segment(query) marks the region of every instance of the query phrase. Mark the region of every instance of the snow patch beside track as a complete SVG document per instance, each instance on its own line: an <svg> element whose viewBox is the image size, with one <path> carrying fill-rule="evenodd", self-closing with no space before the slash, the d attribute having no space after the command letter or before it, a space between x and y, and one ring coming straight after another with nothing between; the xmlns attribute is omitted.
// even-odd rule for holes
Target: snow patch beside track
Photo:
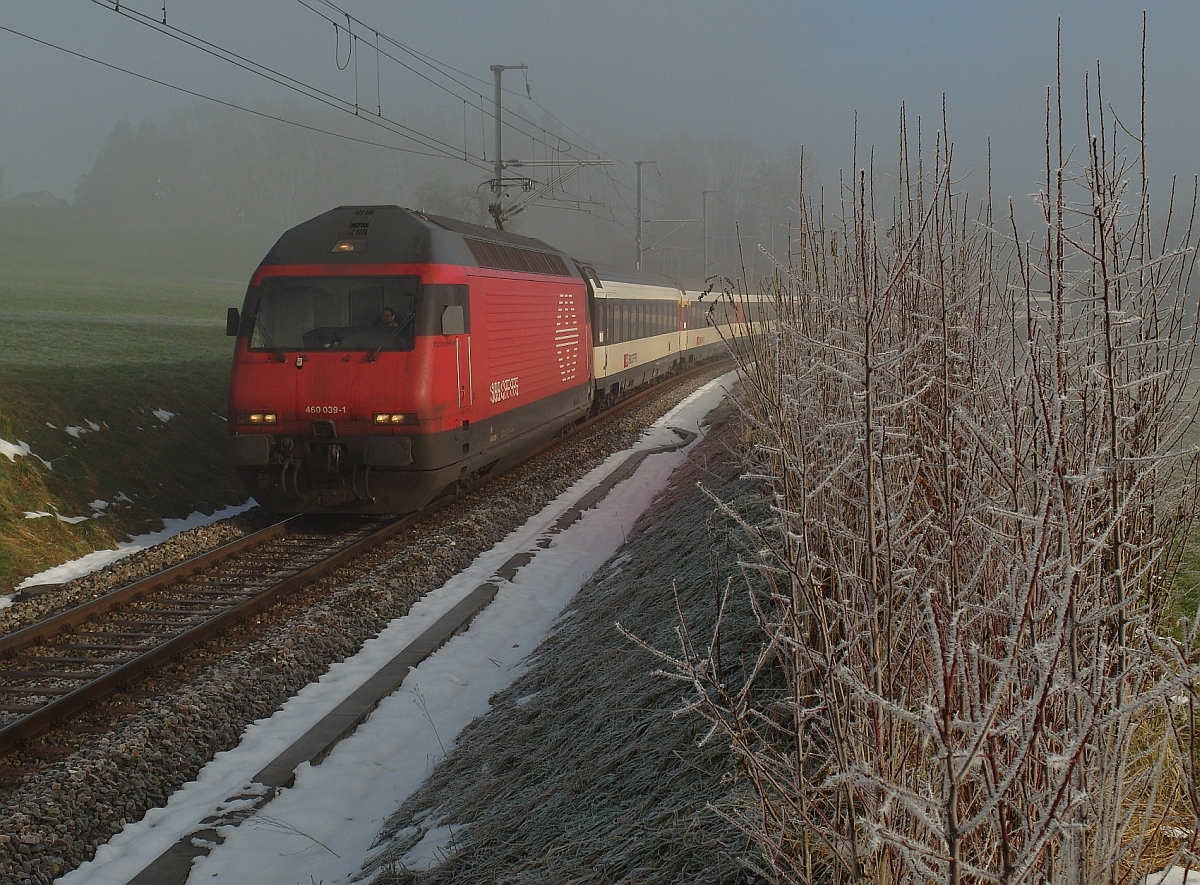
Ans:
<svg viewBox="0 0 1200 885"><path fill-rule="evenodd" d="M357 655L333 667L270 718L249 726L239 747L214 759L196 779L174 794L165 808L155 809L100 848L95 858L61 880L64 885L123 885L177 841L202 829L200 822L231 797L245 793L252 777L465 595L487 580L500 583L495 601L469 627L412 671L402 688L382 702L374 715L318 765L301 764L293 787L281 792L262 813L239 827L221 827L222 843L192 868L197 881L283 883L302 881L346 882L360 869L380 828L397 804L417 789L466 724L489 708L489 698L524 671L526 655L541 641L587 578L620 546L638 518L686 456L686 449L647 457L628 481L622 482L576 520L556 529L565 515L637 451L680 442L675 427L699 431L699 422L722 398L736 377L731 373L703 387L658 421L635 447L610 458L453 579L415 605L408 616L396 620ZM515 560L525 560L510 574L506 567Z"/></svg>

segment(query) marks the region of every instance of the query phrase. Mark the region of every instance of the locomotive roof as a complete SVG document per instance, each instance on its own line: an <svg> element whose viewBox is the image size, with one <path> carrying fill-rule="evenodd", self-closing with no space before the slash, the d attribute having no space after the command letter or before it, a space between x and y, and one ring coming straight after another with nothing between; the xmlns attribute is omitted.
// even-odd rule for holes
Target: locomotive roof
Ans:
<svg viewBox="0 0 1200 885"><path fill-rule="evenodd" d="M528 237L508 231L499 230L447 217L418 212L412 213L447 230L464 235L493 242L504 243L527 248L536 248L546 251L559 252L561 251L539 239Z"/></svg>
<svg viewBox="0 0 1200 885"><path fill-rule="evenodd" d="M574 266L565 254L540 240L391 205L340 206L302 223L285 232L263 260L262 265L299 264L386 264L431 263L500 268L524 272L577 276Z"/></svg>

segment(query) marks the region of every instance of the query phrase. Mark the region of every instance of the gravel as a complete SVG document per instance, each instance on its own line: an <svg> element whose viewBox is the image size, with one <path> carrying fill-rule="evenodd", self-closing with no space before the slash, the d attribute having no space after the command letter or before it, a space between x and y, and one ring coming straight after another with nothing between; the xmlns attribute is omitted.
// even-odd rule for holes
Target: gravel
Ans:
<svg viewBox="0 0 1200 885"><path fill-rule="evenodd" d="M259 530L279 518L254 509L233 517L183 532L150 548L129 555L98 571L36 594L18 593L18 601L11 607L0 609L0 635L4 635L61 611L91 600L109 591L163 570Z"/></svg>
<svg viewBox="0 0 1200 885"><path fill-rule="evenodd" d="M257 617L137 687L138 694L117 698L117 706L81 723L105 726L118 716L108 733L97 737L64 731L54 733L29 752L6 757L3 764L31 772L0 792L0 881L47 883L94 856L95 849L131 821L138 820L196 774L216 753L235 747L246 724L272 714L280 705L336 662L348 657L427 592L436 589L613 452L628 447L652 421L724 368L713 367L701 377L662 393L627 416L567 442L555 452L492 483ZM0 631L6 632L251 532L266 520L253 512L185 532L160 545L0 613Z"/></svg>

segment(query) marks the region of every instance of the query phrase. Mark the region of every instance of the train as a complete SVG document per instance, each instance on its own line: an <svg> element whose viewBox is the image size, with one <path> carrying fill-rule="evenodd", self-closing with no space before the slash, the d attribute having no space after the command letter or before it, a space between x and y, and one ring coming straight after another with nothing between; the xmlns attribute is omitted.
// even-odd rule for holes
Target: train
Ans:
<svg viewBox="0 0 1200 885"><path fill-rule="evenodd" d="M235 338L228 401L229 458L241 481L262 508L279 513L403 514L420 509L441 494L461 487L550 439L635 388L654 382L686 365L725 352L724 338L756 329L760 319L745 316L743 304L704 298L704 292L649 273L632 273L576 259L540 240L392 205L340 206L285 231L252 275L241 309L229 307L226 333Z"/></svg>

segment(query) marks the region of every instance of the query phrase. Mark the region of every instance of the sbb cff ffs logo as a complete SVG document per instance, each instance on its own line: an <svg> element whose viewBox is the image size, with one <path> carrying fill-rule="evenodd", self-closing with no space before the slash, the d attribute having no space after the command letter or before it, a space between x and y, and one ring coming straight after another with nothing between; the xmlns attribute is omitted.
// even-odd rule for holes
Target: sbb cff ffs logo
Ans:
<svg viewBox="0 0 1200 885"><path fill-rule="evenodd" d="M507 379L491 383L490 388L490 399L493 404L505 400L519 396L519 387L518 378L514 377Z"/></svg>

